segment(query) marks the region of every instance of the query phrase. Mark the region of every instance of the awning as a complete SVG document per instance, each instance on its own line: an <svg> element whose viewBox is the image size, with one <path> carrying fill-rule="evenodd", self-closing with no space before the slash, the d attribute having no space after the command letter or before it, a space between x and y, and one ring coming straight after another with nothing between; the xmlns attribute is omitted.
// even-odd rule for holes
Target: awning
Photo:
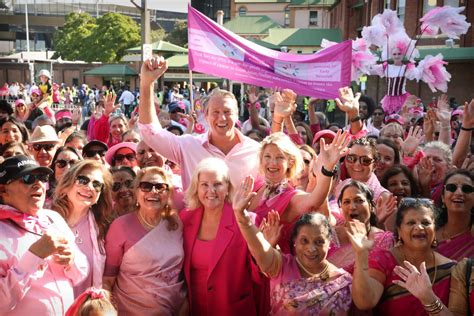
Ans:
<svg viewBox="0 0 474 316"><path fill-rule="evenodd" d="M138 74L135 70L130 67L126 65L116 64L110 64L108 65L104 65L84 72L83 75L90 76L115 77L139 76L138 75Z"/></svg>
<svg viewBox="0 0 474 316"><path fill-rule="evenodd" d="M175 68L183 68L188 69L188 54L182 54L180 55L175 55L171 57L166 59L168 63L168 68L172 69Z"/></svg>
<svg viewBox="0 0 474 316"><path fill-rule="evenodd" d="M172 43L160 40L151 44L154 53L161 53L165 52L170 53L187 53L187 49L177 45L173 44ZM143 46L138 46L126 50L126 52L131 53L141 53L142 47Z"/></svg>
<svg viewBox="0 0 474 316"><path fill-rule="evenodd" d="M167 82L188 82L189 80L189 73L174 73L166 72L164 75L164 81ZM224 80L221 78L215 77L210 75L198 73L193 72L192 77L193 75L193 82L221 82Z"/></svg>
<svg viewBox="0 0 474 316"><path fill-rule="evenodd" d="M458 47L450 48L446 47L436 48L424 48L420 47L419 49L420 55L420 59L423 59L425 56L430 55L435 56L440 53L442 54L445 61L474 61L474 47Z"/></svg>

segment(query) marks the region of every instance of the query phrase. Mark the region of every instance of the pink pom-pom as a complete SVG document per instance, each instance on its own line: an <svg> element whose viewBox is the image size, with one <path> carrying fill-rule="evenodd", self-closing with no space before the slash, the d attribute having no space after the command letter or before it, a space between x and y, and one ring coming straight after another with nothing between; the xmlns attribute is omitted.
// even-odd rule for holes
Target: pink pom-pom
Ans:
<svg viewBox="0 0 474 316"><path fill-rule="evenodd" d="M382 47L387 41L387 35L385 32L385 28L382 26L374 25L372 26L364 26L362 30L362 36L368 45L374 45L378 47Z"/></svg>
<svg viewBox="0 0 474 316"><path fill-rule="evenodd" d="M443 55L439 54L435 56L428 55L418 64L419 78L427 84L434 93L437 89L443 92L447 92L447 82L450 82L451 76L444 66L448 63L443 60Z"/></svg>
<svg viewBox="0 0 474 316"><path fill-rule="evenodd" d="M423 34L432 35L437 35L439 31L443 34L451 38L459 38L460 35L467 33L468 30L471 24L466 21L466 15L459 14L466 8L464 7L455 8L448 6L443 7L438 7L427 12L419 21L422 22L421 29Z"/></svg>

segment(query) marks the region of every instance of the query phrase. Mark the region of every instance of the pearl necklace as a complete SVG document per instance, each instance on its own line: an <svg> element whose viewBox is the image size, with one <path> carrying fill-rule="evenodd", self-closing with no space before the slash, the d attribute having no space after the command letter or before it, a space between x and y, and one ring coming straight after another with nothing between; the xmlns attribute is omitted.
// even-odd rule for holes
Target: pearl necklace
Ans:
<svg viewBox="0 0 474 316"><path fill-rule="evenodd" d="M139 219L139 220L149 228L151 229L155 228L158 224L158 223L155 225L153 225L146 221L144 217L141 215L140 211L137 211Z"/></svg>
<svg viewBox="0 0 474 316"><path fill-rule="evenodd" d="M299 267L307 274L311 277L316 277L323 281L325 281L329 278L329 274L328 270L329 268L329 264L327 263L326 262L325 266L321 272L317 273L313 273L307 270L297 257L295 257L295 259Z"/></svg>

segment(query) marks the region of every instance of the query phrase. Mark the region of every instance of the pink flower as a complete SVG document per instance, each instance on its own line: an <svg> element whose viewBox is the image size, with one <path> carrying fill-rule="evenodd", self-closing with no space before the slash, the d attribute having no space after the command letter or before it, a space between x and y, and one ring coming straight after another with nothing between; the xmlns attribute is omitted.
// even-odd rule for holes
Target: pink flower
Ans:
<svg viewBox="0 0 474 316"><path fill-rule="evenodd" d="M451 38L459 38L460 35L467 33L468 30L471 24L466 22L466 16L459 13L464 12L465 7L454 8L449 6L442 7L438 7L431 10L423 16L419 21L422 22L421 29L423 34L432 35L432 36L437 35L441 29L441 33Z"/></svg>

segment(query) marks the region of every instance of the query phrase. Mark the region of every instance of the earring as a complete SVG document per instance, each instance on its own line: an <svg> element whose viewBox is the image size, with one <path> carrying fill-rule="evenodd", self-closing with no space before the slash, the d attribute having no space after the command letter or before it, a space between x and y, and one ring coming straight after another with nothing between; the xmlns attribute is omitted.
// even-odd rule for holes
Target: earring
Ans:
<svg viewBox="0 0 474 316"><path fill-rule="evenodd" d="M397 238L397 245L403 245L403 241L400 236Z"/></svg>
<svg viewBox="0 0 474 316"><path fill-rule="evenodd" d="M438 244L438 243L437 239L434 239L431 246L433 248L437 248Z"/></svg>

